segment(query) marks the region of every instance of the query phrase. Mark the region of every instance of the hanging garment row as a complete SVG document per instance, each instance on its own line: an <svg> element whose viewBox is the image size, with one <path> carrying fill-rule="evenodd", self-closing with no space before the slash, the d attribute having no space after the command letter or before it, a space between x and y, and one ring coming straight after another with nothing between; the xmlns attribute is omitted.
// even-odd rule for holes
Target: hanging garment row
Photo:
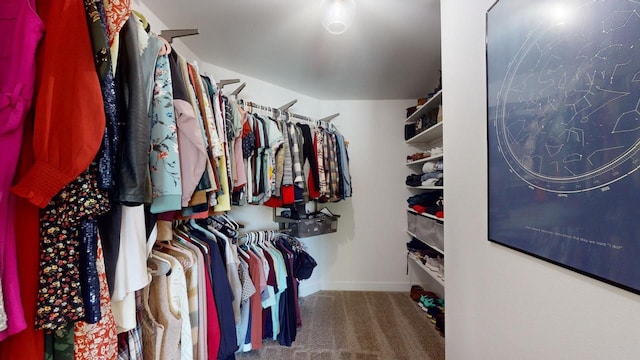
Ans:
<svg viewBox="0 0 640 360"><path fill-rule="evenodd" d="M298 281L310 277L315 263L296 239L275 231L252 232L240 235L237 228L227 217L218 216L205 219L189 221L171 228L171 223L159 223L158 237L150 254L148 264L152 281L142 292L140 309L137 317L142 320L130 331L120 335L120 343L133 344L141 337L143 341L132 348L121 347L122 356L132 358L136 352L142 352L145 359L233 359L235 353L261 349L263 340L277 340L281 345L290 346L295 339L297 328L302 325L298 305ZM140 337L140 332L146 332L145 336Z"/></svg>
<svg viewBox="0 0 640 360"><path fill-rule="evenodd" d="M43 1L25 3L25 25L38 23L27 31L34 51L12 52L7 55L15 64L36 64L35 47L41 37L41 56L23 85L11 83L12 77L0 77L3 95L11 85L12 101L0 103L0 111L10 111L11 127L0 127L0 145L11 160L1 166L0 211L3 230L0 234L0 359L10 359L20 352L25 358L42 359L45 354L57 358L91 359L97 352L109 359L125 347L135 348L139 335L127 336L128 344L115 342L117 333L129 335L138 324L143 292L150 282L146 270L156 222L185 218L206 219L210 213L230 210L235 175L245 164L242 156L241 107L224 97L212 78L200 75L198 67L173 50L166 41L152 32L143 15L131 10L129 2L60 0L54 7ZM32 109L26 91L36 88ZM267 130L257 125L257 138Z"/></svg>
<svg viewBox="0 0 640 360"><path fill-rule="evenodd" d="M245 163L236 162L234 170L234 191L232 199L234 205L259 204L275 207L313 200L317 200L321 202L338 201L352 196L351 181L346 141L336 128L327 122L316 121L299 117L292 117L289 113L251 103L245 104L241 102L238 111L242 123L237 127L242 129L242 156ZM231 102L230 106L238 106L236 102Z"/></svg>

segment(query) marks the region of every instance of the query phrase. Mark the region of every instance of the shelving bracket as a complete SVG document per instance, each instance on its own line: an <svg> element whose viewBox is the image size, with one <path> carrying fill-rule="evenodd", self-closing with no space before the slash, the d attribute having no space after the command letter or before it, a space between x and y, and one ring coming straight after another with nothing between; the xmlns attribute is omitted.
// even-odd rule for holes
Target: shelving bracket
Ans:
<svg viewBox="0 0 640 360"><path fill-rule="evenodd" d="M162 30L160 34L160 36L166 40L171 44L174 38L189 36L196 35L200 34L198 29L175 29L173 30Z"/></svg>

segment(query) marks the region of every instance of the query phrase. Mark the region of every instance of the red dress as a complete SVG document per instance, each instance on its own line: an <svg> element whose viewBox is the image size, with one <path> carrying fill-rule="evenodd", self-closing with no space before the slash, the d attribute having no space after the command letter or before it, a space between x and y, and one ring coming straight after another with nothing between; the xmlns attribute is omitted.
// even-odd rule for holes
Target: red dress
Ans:
<svg viewBox="0 0 640 360"><path fill-rule="evenodd" d="M102 93L94 62L92 48L82 1L63 0L54 2L46 1L38 1L38 12L44 21L46 30L40 60L41 74L36 99L33 147L36 161L28 172L22 176L12 190L17 195L27 199L36 206L44 208L53 196L85 170L95 157L101 145L105 126L105 114Z"/></svg>

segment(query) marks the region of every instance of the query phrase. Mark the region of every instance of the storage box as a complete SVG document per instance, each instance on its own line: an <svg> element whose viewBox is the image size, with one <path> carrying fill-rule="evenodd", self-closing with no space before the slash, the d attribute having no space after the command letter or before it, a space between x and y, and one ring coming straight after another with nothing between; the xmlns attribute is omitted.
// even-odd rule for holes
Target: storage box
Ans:
<svg viewBox="0 0 640 360"><path fill-rule="evenodd" d="M428 244L440 250L444 251L444 231L443 222L441 221L430 218L424 216L418 215L416 219L416 230L414 233L419 239Z"/></svg>
<svg viewBox="0 0 640 360"><path fill-rule="evenodd" d="M412 212L407 211L407 231L413 234L416 234L417 223L417 219L418 215Z"/></svg>
<svg viewBox="0 0 640 360"><path fill-rule="evenodd" d="M300 220L297 222L293 222L288 224L291 230L291 234L296 237L309 237L324 234L330 233L337 232L337 225L338 223L337 218L321 218L317 219L310 219Z"/></svg>

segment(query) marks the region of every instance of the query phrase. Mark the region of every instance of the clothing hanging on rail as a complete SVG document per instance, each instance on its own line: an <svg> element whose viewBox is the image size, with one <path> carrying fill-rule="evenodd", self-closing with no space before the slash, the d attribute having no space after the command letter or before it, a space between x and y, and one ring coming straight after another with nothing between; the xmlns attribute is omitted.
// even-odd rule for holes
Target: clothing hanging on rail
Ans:
<svg viewBox="0 0 640 360"><path fill-rule="evenodd" d="M28 1L9 0L4 2L0 10L0 16L3 20L3 30L0 34L0 41L3 45L0 50L0 146L3 150L0 156L0 293L0 341L25 329L29 320L24 318L16 252L16 238L14 224L14 208L16 200L9 190L12 184L19 158L22 139L23 124L31 107L36 77L36 50L45 28L34 10L35 1Z"/></svg>
<svg viewBox="0 0 640 360"><path fill-rule="evenodd" d="M232 205L270 205L309 200L308 183L316 184L318 154L316 137L340 137L335 127L313 123L304 126L283 113L270 117L225 96L212 77L200 75L200 70L152 31L142 15L131 11L129 1L62 1L56 6L40 1L23 0L17 13L15 31L25 36L18 43L9 31L10 63L3 64L0 83L0 113L10 119L0 124L0 142L5 150L0 176L0 217L3 223L0 242L0 359L11 359L19 349L26 358L59 357L85 359L96 357L127 359L233 359L235 352L257 350L267 338L290 347L301 324L298 306L296 259L309 257L296 239L273 231L242 233L230 217L209 215L229 211ZM348 169L346 151L327 150L333 157L326 176L333 180L341 169ZM317 196L323 201L336 201L349 195L336 186ZM35 50L46 26L38 73L35 77ZM169 224L169 235L159 235L155 224ZM304 174L305 162L312 165L311 175ZM37 89L32 107L30 93Z"/></svg>
<svg viewBox="0 0 640 360"><path fill-rule="evenodd" d="M296 239L275 231L260 231L241 234L227 216L216 216L200 220L191 220L168 230L170 223L165 222L149 259L152 278L151 283L142 292L143 305L141 316L145 329L149 329L152 336L144 337L144 352L152 358L162 358L167 351L179 349L174 358L215 359L232 359L237 351L260 350L264 339L277 340L281 345L290 346L295 339L297 327L301 326L298 306L296 260L310 258ZM166 343L172 344L169 350Z"/></svg>
<svg viewBox="0 0 640 360"><path fill-rule="evenodd" d="M346 142L336 128L329 124L320 124L316 121L298 119L270 108L254 107L252 103L244 104L229 100L230 106L239 109L236 113L241 117L242 131L238 133L238 141L241 145L244 162L237 161L235 166L242 167L248 178L246 186L234 186L234 205L261 204L274 207L312 200L317 200L321 202L338 201L352 196L351 180ZM244 110L249 113L245 119ZM303 170L308 166L308 171Z"/></svg>

